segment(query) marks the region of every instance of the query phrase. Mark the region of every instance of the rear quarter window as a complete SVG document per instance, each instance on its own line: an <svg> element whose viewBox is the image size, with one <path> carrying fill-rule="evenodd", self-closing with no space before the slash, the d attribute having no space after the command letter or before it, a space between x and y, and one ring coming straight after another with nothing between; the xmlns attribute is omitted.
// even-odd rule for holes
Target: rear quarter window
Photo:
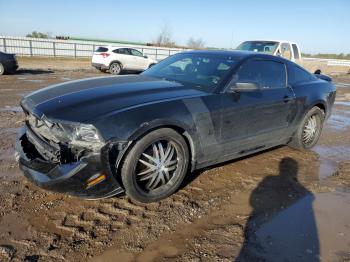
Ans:
<svg viewBox="0 0 350 262"><path fill-rule="evenodd" d="M305 70L295 65L289 65L288 68L288 80L289 84L293 84L306 82L311 81L316 79L312 74Z"/></svg>
<svg viewBox="0 0 350 262"><path fill-rule="evenodd" d="M108 48L104 47L98 47L95 52L107 52L108 50Z"/></svg>

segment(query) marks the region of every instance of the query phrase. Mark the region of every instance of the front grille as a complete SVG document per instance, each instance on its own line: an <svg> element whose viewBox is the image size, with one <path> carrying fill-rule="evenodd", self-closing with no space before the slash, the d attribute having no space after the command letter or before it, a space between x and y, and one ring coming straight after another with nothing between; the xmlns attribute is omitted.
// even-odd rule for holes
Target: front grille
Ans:
<svg viewBox="0 0 350 262"><path fill-rule="evenodd" d="M31 129L27 129L27 137L29 141L36 149L42 157L46 160L51 162L56 163L60 162L61 159L60 148L58 145L54 146L50 144L43 140L34 133Z"/></svg>

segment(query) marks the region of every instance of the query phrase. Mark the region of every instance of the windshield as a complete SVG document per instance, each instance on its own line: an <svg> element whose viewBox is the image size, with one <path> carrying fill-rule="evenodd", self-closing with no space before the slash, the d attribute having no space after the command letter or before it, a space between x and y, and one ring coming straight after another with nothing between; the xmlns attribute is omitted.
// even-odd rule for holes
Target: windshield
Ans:
<svg viewBox="0 0 350 262"><path fill-rule="evenodd" d="M241 43L237 48L237 50L241 50L250 51L267 53L269 54L273 54L276 49L278 45L278 42L268 41L248 41Z"/></svg>
<svg viewBox="0 0 350 262"><path fill-rule="evenodd" d="M234 59L229 55L224 54L180 53L166 59L142 73L144 75L175 81L185 84L189 84L195 87L212 88L216 87L223 78L230 70L235 63Z"/></svg>

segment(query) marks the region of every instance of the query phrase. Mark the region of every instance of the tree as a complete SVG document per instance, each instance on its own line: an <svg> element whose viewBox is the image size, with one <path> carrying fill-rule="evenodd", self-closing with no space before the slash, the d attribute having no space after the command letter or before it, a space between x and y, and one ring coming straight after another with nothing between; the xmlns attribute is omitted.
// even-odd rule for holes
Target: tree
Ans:
<svg viewBox="0 0 350 262"><path fill-rule="evenodd" d="M174 40L172 38L172 33L170 28L168 25L164 25L161 29L160 33L158 35L154 41L153 41L155 45L160 46L170 47L174 47L176 44Z"/></svg>
<svg viewBox="0 0 350 262"><path fill-rule="evenodd" d="M34 31L26 35L26 37L39 38L50 38L50 34L48 33L42 33L40 32Z"/></svg>
<svg viewBox="0 0 350 262"><path fill-rule="evenodd" d="M188 41L187 44L188 47L192 49L203 49L205 47L205 43L201 38L195 39L191 37Z"/></svg>

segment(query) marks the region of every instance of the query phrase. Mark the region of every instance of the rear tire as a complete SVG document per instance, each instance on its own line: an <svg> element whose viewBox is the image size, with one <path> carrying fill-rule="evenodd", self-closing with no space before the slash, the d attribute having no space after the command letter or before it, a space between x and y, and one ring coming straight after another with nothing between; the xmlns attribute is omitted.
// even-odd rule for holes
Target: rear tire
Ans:
<svg viewBox="0 0 350 262"><path fill-rule="evenodd" d="M118 75L122 72L121 71L122 68L120 63L115 62L111 64L109 68L109 71L111 74Z"/></svg>
<svg viewBox="0 0 350 262"><path fill-rule="evenodd" d="M187 172L189 159L189 153L187 145L183 137L178 133L172 129L168 128L161 128L150 133L138 140L128 153L122 166L121 173L122 181L127 195L134 200L145 203L158 201L167 197L175 192L181 184Z"/></svg>
<svg viewBox="0 0 350 262"><path fill-rule="evenodd" d="M306 114L300 124L297 130L293 136L289 146L299 150L307 150L313 147L318 141L321 134L325 117L324 111L319 108L315 106L310 110Z"/></svg>
<svg viewBox="0 0 350 262"><path fill-rule="evenodd" d="M3 67L2 63L0 63L0 75L3 75L5 72L4 65Z"/></svg>

